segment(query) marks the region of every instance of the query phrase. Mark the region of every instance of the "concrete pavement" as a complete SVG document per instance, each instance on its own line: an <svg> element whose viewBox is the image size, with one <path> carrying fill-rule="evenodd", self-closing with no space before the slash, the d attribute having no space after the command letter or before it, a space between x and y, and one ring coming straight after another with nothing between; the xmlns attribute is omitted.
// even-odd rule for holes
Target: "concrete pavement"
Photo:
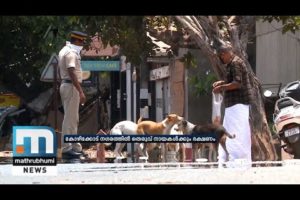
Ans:
<svg viewBox="0 0 300 200"><path fill-rule="evenodd" d="M92 163L86 164L57 164L58 176L39 176L35 177L21 176L11 176L12 165L8 164L0 165L0 184L300 184L300 166L298 162L297 163L293 162L292 164L283 163L283 166L265 167L237 168L224 168L220 169L216 168L205 168L205 166L195 165L189 164L185 165L177 164L153 164L131 163L109 164Z"/></svg>

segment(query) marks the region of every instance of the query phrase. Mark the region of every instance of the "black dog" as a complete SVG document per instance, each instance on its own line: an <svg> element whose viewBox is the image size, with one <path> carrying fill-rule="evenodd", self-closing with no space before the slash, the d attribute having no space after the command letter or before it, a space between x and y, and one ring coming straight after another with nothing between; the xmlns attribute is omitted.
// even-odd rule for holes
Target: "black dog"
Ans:
<svg viewBox="0 0 300 200"><path fill-rule="evenodd" d="M227 150L225 142L226 142L226 136L232 139L233 138L235 138L235 134L230 135L222 125L212 124L206 124L204 125L196 125L193 129L191 134L193 135L191 136L200 136L204 134L210 135L209 134L215 133L216 138L216 142L214 143L212 143L215 150L218 151L218 148L219 144L221 145L224 150L226 154L226 159L228 162L229 158L229 154ZM194 153L200 149L202 145L201 143L193 143L193 147Z"/></svg>

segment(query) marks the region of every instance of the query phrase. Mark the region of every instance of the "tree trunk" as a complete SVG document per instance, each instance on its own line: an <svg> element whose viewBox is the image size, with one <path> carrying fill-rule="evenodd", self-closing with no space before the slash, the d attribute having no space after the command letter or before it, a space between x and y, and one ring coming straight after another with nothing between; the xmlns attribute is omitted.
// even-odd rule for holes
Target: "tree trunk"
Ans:
<svg viewBox="0 0 300 200"><path fill-rule="evenodd" d="M255 24L255 19L250 17L235 16L229 17L208 17L200 16L202 17L188 16L176 16L176 19L186 28L201 50L207 57L209 60L215 73L217 74L218 78L224 80L225 74L224 68L216 54L216 48L222 43L229 42L232 46L235 53L245 61L249 73L250 81L254 90L254 99L257 101L250 103L250 123L252 135L252 161L263 160L277 160L278 158L274 145L266 118L261 86L250 65L247 59L247 55L246 50L248 41L249 29L250 25Z"/></svg>

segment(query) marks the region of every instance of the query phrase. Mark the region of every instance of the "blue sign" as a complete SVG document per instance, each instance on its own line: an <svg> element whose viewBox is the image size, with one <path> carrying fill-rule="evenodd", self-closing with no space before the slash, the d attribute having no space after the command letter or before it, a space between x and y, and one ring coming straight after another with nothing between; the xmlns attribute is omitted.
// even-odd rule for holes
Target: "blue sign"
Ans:
<svg viewBox="0 0 300 200"><path fill-rule="evenodd" d="M81 66L83 71L120 71L120 61L81 61Z"/></svg>
<svg viewBox="0 0 300 200"><path fill-rule="evenodd" d="M216 133L214 132L208 133L210 132L204 133L204 132L199 135L162 135L164 134L158 135L130 135L132 134L125 135L127 134L121 135L94 135L64 135L64 142L69 143L75 143L79 142L82 143L86 142L89 143L93 142L100 143L108 143L112 142L123 143L129 143L129 142L133 143L137 142L150 143L166 143L173 142L180 143L178 142L185 143L189 142L196 143L216 143L217 141Z"/></svg>

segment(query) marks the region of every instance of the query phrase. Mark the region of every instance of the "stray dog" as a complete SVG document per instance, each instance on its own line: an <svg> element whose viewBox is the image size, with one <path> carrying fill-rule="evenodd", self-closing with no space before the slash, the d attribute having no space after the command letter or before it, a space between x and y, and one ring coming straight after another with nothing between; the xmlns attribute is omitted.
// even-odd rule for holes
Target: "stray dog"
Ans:
<svg viewBox="0 0 300 200"><path fill-rule="evenodd" d="M110 130L110 134L113 135L121 135L125 134L130 135L136 135L137 133L137 125L136 123L131 121L126 120L124 121L118 122L118 123L114 125L114 127ZM122 150L124 147L126 143L116 143L116 145L114 151L116 157L120 157L122 154ZM136 144L137 148L139 154L145 156L145 154L143 154L140 144ZM139 120L141 120L147 111L148 107L149 106L145 106Z"/></svg>
<svg viewBox="0 0 300 200"><path fill-rule="evenodd" d="M110 134L113 135L124 135L122 134L131 135L136 135L137 131L137 124L131 121L121 121L114 125L114 127L110 130ZM124 147L126 143L116 143L115 150L114 148L114 152L117 158L122 156L122 152L121 152ZM139 153L142 153L142 150L139 144L135 144L137 145L137 149Z"/></svg>
<svg viewBox="0 0 300 200"><path fill-rule="evenodd" d="M189 134L193 135L198 136L204 133L216 133L216 143L212 143L215 150L217 151L218 149L219 144L221 145L225 152L226 153L227 161L229 160L229 154L226 147L226 136L227 136L232 139L235 138L235 134L229 134L223 126L219 124L213 124L199 125L195 125L185 120L181 121L183 122L178 123L178 130L180 130L185 134ZM193 143L193 149L194 159L197 154L199 149L202 148L203 144L199 143Z"/></svg>
<svg viewBox="0 0 300 200"><path fill-rule="evenodd" d="M148 121L142 121L142 117L138 120L138 124L137 131L138 134L149 134L158 135L165 134L169 134L171 129L173 125L183 120L183 117L181 117L175 114L169 114L164 120L160 122Z"/></svg>
<svg viewBox="0 0 300 200"><path fill-rule="evenodd" d="M229 134L223 126L219 124L220 125L214 124L208 124L204 125L196 125L193 129L192 135L195 136L200 136L204 133L216 133L216 143L212 143L214 147L214 148L218 153L218 148L219 144L221 145L224 150L226 154L226 161L230 160L229 159L229 154L226 147L226 136L232 139L235 138L235 134ZM193 149L194 151L199 149L199 143L193 143Z"/></svg>
<svg viewBox="0 0 300 200"><path fill-rule="evenodd" d="M177 124L177 127L174 126L174 131L180 132L185 135L189 135L192 134L193 130L196 125L192 123L185 120L184 120ZM195 161L198 157L199 149L201 154L202 153L206 146L207 147L209 148L208 159L209 161L213 161L213 148L212 143L198 143L199 147L193 151L193 158ZM185 153L187 152L183 151L182 152L182 156L184 160L182 161L185 161L186 157ZM185 143L180 143L182 144L181 147L185 149Z"/></svg>
<svg viewBox="0 0 300 200"><path fill-rule="evenodd" d="M175 114L169 114L164 120L160 122L148 121L142 121L142 117L138 120L137 129L137 134L141 134L139 135L146 134L160 135L163 134L170 134L171 129L173 125L183 120L183 117L181 117ZM162 152L162 161L165 162L165 153L166 153L165 149L165 145L162 145L161 154ZM144 148L144 155L148 156L146 148Z"/></svg>
<svg viewBox="0 0 300 200"><path fill-rule="evenodd" d="M174 151L176 152L176 156L175 160L182 162L184 162L186 160L185 153L185 143L166 143L166 147L167 151ZM170 135L183 135L183 132L178 128L178 124L176 124L171 128Z"/></svg>

